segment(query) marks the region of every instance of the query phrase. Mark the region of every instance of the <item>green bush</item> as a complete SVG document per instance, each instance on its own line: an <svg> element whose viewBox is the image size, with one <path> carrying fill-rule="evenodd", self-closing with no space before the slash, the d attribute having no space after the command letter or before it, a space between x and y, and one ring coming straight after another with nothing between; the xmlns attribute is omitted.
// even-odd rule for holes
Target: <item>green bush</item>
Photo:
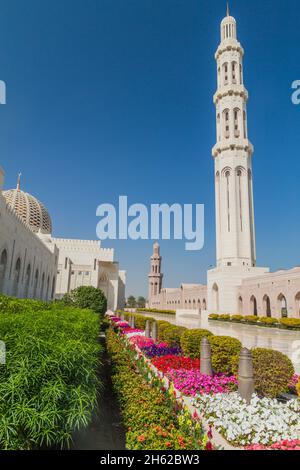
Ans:
<svg viewBox="0 0 300 470"><path fill-rule="evenodd" d="M171 324L169 322L162 320L161 320L157 321L158 341L165 341L164 337L164 333L165 329L169 327Z"/></svg>
<svg viewBox="0 0 300 470"><path fill-rule="evenodd" d="M281 352L269 349L257 348L252 349L255 385L256 392L261 395L269 397L276 397L281 393L286 391L294 373L294 368L290 359Z"/></svg>
<svg viewBox="0 0 300 470"><path fill-rule="evenodd" d="M291 329L300 329L300 319L290 318L283 318L285 319L280 319L280 323L284 328Z"/></svg>
<svg viewBox="0 0 300 470"><path fill-rule="evenodd" d="M164 329L164 332L163 337L164 337L163 341L165 341L171 346L180 346L180 341L183 334L187 329L184 327L177 326L173 325L170 325Z"/></svg>
<svg viewBox="0 0 300 470"><path fill-rule="evenodd" d="M244 319L247 323L257 323L258 321L258 317L253 315L254 316L245 316Z"/></svg>
<svg viewBox="0 0 300 470"><path fill-rule="evenodd" d="M296 386L296 390L299 398L300 398L300 377Z"/></svg>
<svg viewBox="0 0 300 470"><path fill-rule="evenodd" d="M269 326L276 325L278 322L278 320L274 318L270 317L259 317L258 319L260 323L264 324L265 325L271 325Z"/></svg>
<svg viewBox="0 0 300 470"><path fill-rule="evenodd" d="M182 350L185 355L194 359L199 358L200 354L200 350L201 340L206 337L210 339L214 335L210 331L203 329L195 329L191 330L187 330L182 334L180 343Z"/></svg>
<svg viewBox="0 0 300 470"><path fill-rule="evenodd" d="M219 320L226 321L230 321L231 318L229 314L221 314L223 315L219 315Z"/></svg>
<svg viewBox="0 0 300 470"><path fill-rule="evenodd" d="M99 289L95 288L91 286L82 286L72 291L70 294L64 294L63 301L65 305L67 305L84 309L90 309L102 316L106 313L107 309L107 300L103 292Z"/></svg>
<svg viewBox="0 0 300 470"><path fill-rule="evenodd" d="M138 311L141 312L152 313L156 313L167 314L174 315L176 314L176 310L167 310L152 308L154 309L143 308L139 308Z"/></svg>
<svg viewBox="0 0 300 470"><path fill-rule="evenodd" d="M221 315L215 314L210 314L209 317L210 320L218 320L220 316Z"/></svg>
<svg viewBox="0 0 300 470"><path fill-rule="evenodd" d="M245 318L241 315L231 315L231 321L238 322L242 322L244 319Z"/></svg>
<svg viewBox="0 0 300 470"><path fill-rule="evenodd" d="M212 365L215 372L218 373L230 374L234 370L234 366L239 355L242 345L240 341L232 337L222 336L215 336L210 339L212 354Z"/></svg>
<svg viewBox="0 0 300 470"><path fill-rule="evenodd" d="M129 314L125 314L125 318L127 321L131 318L133 317L135 320L135 326L136 328L144 330L146 327L146 322L149 321L151 323L155 321L155 319L151 317L147 317L144 315L143 315L128 313Z"/></svg>
<svg viewBox="0 0 300 470"><path fill-rule="evenodd" d="M0 438L0 449L21 450L49 446L61 446L69 444L75 431L88 425L96 405L98 386L97 373L100 349L98 341L100 324L99 317L89 310L65 307L61 303L48 305L45 310L38 308L38 303L34 301L5 299L9 315L0 313L0 339L5 342L7 351L5 367L0 365L0 413L1 417ZM11 313L14 309L21 313Z"/></svg>

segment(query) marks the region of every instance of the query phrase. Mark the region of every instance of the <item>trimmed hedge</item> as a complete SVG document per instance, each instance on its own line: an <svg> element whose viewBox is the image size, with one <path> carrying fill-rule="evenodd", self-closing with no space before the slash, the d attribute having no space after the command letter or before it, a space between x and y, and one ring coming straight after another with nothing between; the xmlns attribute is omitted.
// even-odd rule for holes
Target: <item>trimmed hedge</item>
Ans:
<svg viewBox="0 0 300 470"><path fill-rule="evenodd" d="M181 337L187 329L187 328L179 326L174 325L170 325L164 329L163 338L164 336L164 341L166 341L171 347L176 346L180 346Z"/></svg>
<svg viewBox="0 0 300 470"><path fill-rule="evenodd" d="M183 352L185 356L191 357L193 359L199 358L200 354L200 350L201 340L205 337L209 339L214 336L210 331L203 329L194 329L192 330L187 330L182 334L180 344Z"/></svg>
<svg viewBox="0 0 300 470"><path fill-rule="evenodd" d="M300 378L296 386L296 390L299 397L300 399Z"/></svg>
<svg viewBox="0 0 300 470"><path fill-rule="evenodd" d="M294 368L290 359L281 352L269 349L259 348L254 348L252 351L254 372L255 386L256 392L261 395L269 397L276 397L281 393L283 393L287 390L292 378L294 374Z"/></svg>
<svg viewBox="0 0 300 470"><path fill-rule="evenodd" d="M165 341L164 335L165 329L166 329L171 325L169 322L162 320L160 320L156 322L157 324L158 340L161 341Z"/></svg>
<svg viewBox="0 0 300 470"><path fill-rule="evenodd" d="M232 337L222 336L214 336L210 339L212 354L212 365L215 372L218 373L231 374L234 370L237 359L242 348L242 345L240 341Z"/></svg>
<svg viewBox="0 0 300 470"><path fill-rule="evenodd" d="M136 309L140 312L153 313L157 313L166 314L175 315L176 313L176 311L174 310L167 310L152 308L154 309L141 308Z"/></svg>
<svg viewBox="0 0 300 470"><path fill-rule="evenodd" d="M282 327L289 329L300 329L300 319L290 318L285 318L280 320L280 325L281 323Z"/></svg>
<svg viewBox="0 0 300 470"><path fill-rule="evenodd" d="M269 326L276 325L278 324L278 320L274 318L270 317L259 317L259 322L265 325Z"/></svg>

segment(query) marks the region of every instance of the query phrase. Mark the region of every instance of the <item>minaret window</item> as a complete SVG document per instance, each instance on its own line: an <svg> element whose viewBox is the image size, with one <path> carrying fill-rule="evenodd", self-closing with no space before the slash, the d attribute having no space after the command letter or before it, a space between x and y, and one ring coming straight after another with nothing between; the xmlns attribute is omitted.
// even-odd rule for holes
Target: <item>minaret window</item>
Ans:
<svg viewBox="0 0 300 470"><path fill-rule="evenodd" d="M229 118L229 111L227 108L223 113L223 118L225 122L224 131L224 136L227 140L230 136Z"/></svg>
<svg viewBox="0 0 300 470"><path fill-rule="evenodd" d="M224 63L226 64L223 64L223 73L224 81L224 85L225 87L228 83L228 63Z"/></svg>
<svg viewBox="0 0 300 470"><path fill-rule="evenodd" d="M247 130L246 115L246 111L243 111L243 119L244 135L245 140L247 137Z"/></svg>
<svg viewBox="0 0 300 470"><path fill-rule="evenodd" d="M236 138L238 138L240 137L239 124L239 119L240 111L239 109L235 109L234 112L234 134Z"/></svg>
<svg viewBox="0 0 300 470"><path fill-rule="evenodd" d="M228 232L230 232L230 172L228 169L225 173L226 183L226 190L227 208L227 224Z"/></svg>
<svg viewBox="0 0 300 470"><path fill-rule="evenodd" d="M236 74L237 67L237 63L235 62L233 62L232 65L232 83L235 84L237 83Z"/></svg>
<svg viewBox="0 0 300 470"><path fill-rule="evenodd" d="M238 168L237 173L238 185L239 203L239 209L240 227L241 231L243 231L243 220L242 201L242 170Z"/></svg>
<svg viewBox="0 0 300 470"><path fill-rule="evenodd" d="M242 67L242 66L240 63L240 83L242 86L243 82Z"/></svg>

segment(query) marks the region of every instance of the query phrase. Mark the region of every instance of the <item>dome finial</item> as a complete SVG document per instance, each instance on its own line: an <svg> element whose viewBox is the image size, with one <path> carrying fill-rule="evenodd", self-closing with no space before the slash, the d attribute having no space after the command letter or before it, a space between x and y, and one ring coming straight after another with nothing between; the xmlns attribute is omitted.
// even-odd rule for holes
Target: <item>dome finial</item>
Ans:
<svg viewBox="0 0 300 470"><path fill-rule="evenodd" d="M20 191L20 186L22 173L19 173L18 176L17 186L17 190Z"/></svg>
<svg viewBox="0 0 300 470"><path fill-rule="evenodd" d="M229 2L227 0L227 16L230 16Z"/></svg>

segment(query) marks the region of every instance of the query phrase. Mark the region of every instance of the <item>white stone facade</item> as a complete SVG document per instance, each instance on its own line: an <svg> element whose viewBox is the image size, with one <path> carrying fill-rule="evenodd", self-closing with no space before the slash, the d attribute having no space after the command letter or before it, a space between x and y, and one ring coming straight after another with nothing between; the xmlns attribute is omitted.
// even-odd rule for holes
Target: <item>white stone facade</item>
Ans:
<svg viewBox="0 0 300 470"><path fill-rule="evenodd" d="M101 248L99 242L95 241L52 238L51 234L52 224L50 216L44 206L32 196L20 190L20 180L16 189L2 192L4 174L0 167L0 293L21 298L34 298L48 301L61 298L65 294L80 286L91 286L102 289L107 298L109 309L123 308L125 304L126 271L119 271L119 265L114 259L114 250Z"/></svg>
<svg viewBox="0 0 300 470"><path fill-rule="evenodd" d="M56 293L56 297L60 298L66 293L70 292L76 288L82 286L91 286L102 289L108 301L108 308L111 310L124 307L125 303L125 295L126 273L123 271L119 271L119 264L114 261L114 249L102 249L99 242L93 241L52 238L59 250L59 258Z"/></svg>
<svg viewBox="0 0 300 470"><path fill-rule="evenodd" d="M278 317L300 317L300 268L270 273L268 268L256 267L256 253L253 188L252 157L254 149L248 137L247 114L248 93L244 85L243 61L244 51L237 38L237 28L236 21L228 12L221 24L221 42L215 55L217 66L217 91L214 96L214 103L216 107L216 116L217 142L212 151L215 169L216 252L217 256L217 266L207 272L207 286L199 285L183 285L178 289L163 289L161 284L162 278L160 253L158 263L156 249L151 259L151 272L149 276L149 306L164 309L208 311L210 313L253 315ZM159 266L159 270L153 273L154 266Z"/></svg>
<svg viewBox="0 0 300 470"><path fill-rule="evenodd" d="M58 258L58 250L55 244L51 243L45 244L40 235L33 233L29 226L23 220L7 203L2 194L2 187L4 180L4 173L0 168L0 292L12 296L24 298L35 298L48 301L54 298Z"/></svg>

